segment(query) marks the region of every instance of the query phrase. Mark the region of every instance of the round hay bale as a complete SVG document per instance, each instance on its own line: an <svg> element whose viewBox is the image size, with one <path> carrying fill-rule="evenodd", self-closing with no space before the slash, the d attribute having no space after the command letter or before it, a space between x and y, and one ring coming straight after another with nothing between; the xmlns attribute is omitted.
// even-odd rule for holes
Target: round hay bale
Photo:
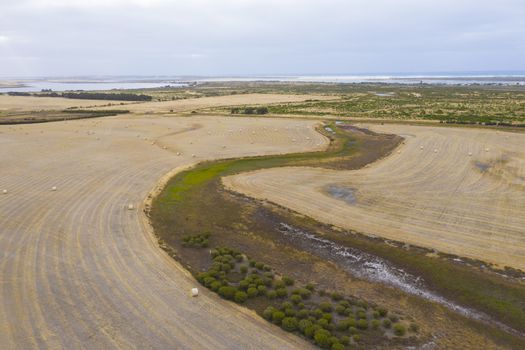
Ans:
<svg viewBox="0 0 525 350"><path fill-rule="evenodd" d="M128 210L133 210L134 209L134 205L132 204L128 204Z"/></svg>
<svg viewBox="0 0 525 350"><path fill-rule="evenodd" d="M3 194L7 194L9 192L5 189L3 189L2 192Z"/></svg>
<svg viewBox="0 0 525 350"><path fill-rule="evenodd" d="M191 291L191 295L192 297L196 297L199 295L199 291L198 288L192 288Z"/></svg>
<svg viewBox="0 0 525 350"><path fill-rule="evenodd" d="M51 189L51 191L56 191L57 189L56 185L55 187L54 185Z"/></svg>

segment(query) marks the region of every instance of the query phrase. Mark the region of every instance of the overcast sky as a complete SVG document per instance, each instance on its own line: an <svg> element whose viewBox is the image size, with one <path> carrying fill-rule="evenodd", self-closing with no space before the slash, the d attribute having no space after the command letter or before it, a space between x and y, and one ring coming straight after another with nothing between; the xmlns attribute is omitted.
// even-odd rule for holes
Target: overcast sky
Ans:
<svg viewBox="0 0 525 350"><path fill-rule="evenodd" d="M0 75L20 76L107 75L195 75L270 74L341 74L364 73L482 71L525 71L525 0L216 0L0 0Z"/></svg>

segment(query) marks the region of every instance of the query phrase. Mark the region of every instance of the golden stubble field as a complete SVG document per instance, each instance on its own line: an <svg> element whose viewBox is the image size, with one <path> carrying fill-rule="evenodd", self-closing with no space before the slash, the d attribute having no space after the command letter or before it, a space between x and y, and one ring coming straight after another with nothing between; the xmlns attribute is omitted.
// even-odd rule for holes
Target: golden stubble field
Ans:
<svg viewBox="0 0 525 350"><path fill-rule="evenodd" d="M158 180L175 168L184 168L203 160L298 151L319 150L327 147L327 140L315 131L315 122L281 119L217 117L172 117L128 115L108 118L26 125L0 126L0 189L9 192L0 195L0 273L2 285L0 289L0 337L4 349L50 348L54 349L93 348L212 348L223 349L274 348L311 348L306 342L275 327L246 309L236 306L201 288L201 297L191 298L190 289L198 284L184 268L159 248L142 213L142 203Z"/></svg>
<svg viewBox="0 0 525 350"><path fill-rule="evenodd" d="M374 125L369 128L377 132L398 134L406 138L405 144L388 157L360 170L352 171L339 171L304 167L271 169L242 174L223 179L227 187L256 198L266 199L317 219L340 227L457 255L487 261L500 266L508 266L525 270L525 134L490 130L429 127L397 125Z"/></svg>

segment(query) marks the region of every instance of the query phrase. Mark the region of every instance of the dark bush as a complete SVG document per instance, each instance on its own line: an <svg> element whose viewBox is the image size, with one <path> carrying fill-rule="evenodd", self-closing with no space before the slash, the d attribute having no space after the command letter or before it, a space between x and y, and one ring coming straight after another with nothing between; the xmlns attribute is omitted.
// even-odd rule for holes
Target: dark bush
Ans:
<svg viewBox="0 0 525 350"><path fill-rule="evenodd" d="M368 327L368 321L364 319L362 319L357 322L357 328L364 330L366 330Z"/></svg>
<svg viewBox="0 0 525 350"><path fill-rule="evenodd" d="M280 288L276 290L276 293L277 297L282 298L286 297L287 295L288 297L288 292L286 288Z"/></svg>
<svg viewBox="0 0 525 350"><path fill-rule="evenodd" d="M282 328L286 330L291 332L297 330L298 326L298 320L294 317L287 317L282 320Z"/></svg>
<svg viewBox="0 0 525 350"><path fill-rule="evenodd" d="M328 302L322 302L319 304L319 308L323 311L326 312L331 312L333 309L332 304Z"/></svg>
<svg viewBox="0 0 525 350"><path fill-rule="evenodd" d="M231 286L221 286L218 291L219 295L226 299L232 300L234 297L237 290L235 287Z"/></svg>
<svg viewBox="0 0 525 350"><path fill-rule="evenodd" d="M285 313L281 311L274 311L272 315L272 322L277 323L275 324L280 324L281 322L285 317Z"/></svg>
<svg viewBox="0 0 525 350"><path fill-rule="evenodd" d="M282 281L286 284L284 285L291 286L294 284L294 280L290 277L288 276L283 276L282 279Z"/></svg>
<svg viewBox="0 0 525 350"><path fill-rule="evenodd" d="M258 295L258 291L257 288L251 287L252 288L248 288L247 292L247 296L250 298L256 297Z"/></svg>
<svg viewBox="0 0 525 350"><path fill-rule="evenodd" d="M375 319L373 321L372 319L371 325L373 329L377 329L379 328L381 323L380 322L379 320Z"/></svg>
<svg viewBox="0 0 525 350"><path fill-rule="evenodd" d="M273 313L276 311L274 307L270 306L263 311L263 317L268 320L272 320Z"/></svg>
<svg viewBox="0 0 525 350"><path fill-rule="evenodd" d="M310 327L314 324L311 321L307 320L302 320L298 322L298 328L301 332L305 333L304 332L307 327Z"/></svg>
<svg viewBox="0 0 525 350"><path fill-rule="evenodd" d="M406 328L403 324L397 323L393 325L394 334L397 336L404 336L406 333Z"/></svg>
<svg viewBox="0 0 525 350"><path fill-rule="evenodd" d="M331 296L332 300L337 301L343 300L342 299L342 295L339 293L334 292L334 293L331 294Z"/></svg>
<svg viewBox="0 0 525 350"><path fill-rule="evenodd" d="M244 303L247 299L248 297L246 293L242 291L238 291L235 293L234 300L238 303Z"/></svg>
<svg viewBox="0 0 525 350"><path fill-rule="evenodd" d="M329 331L322 329L315 331L314 337L315 343L322 348L327 348L330 346L330 342L331 334Z"/></svg>
<svg viewBox="0 0 525 350"><path fill-rule="evenodd" d="M297 304L301 302L302 300L301 296L299 295L292 295L290 298L291 301L295 304Z"/></svg>
<svg viewBox="0 0 525 350"><path fill-rule="evenodd" d="M391 321L389 319L385 319L384 321L383 319L382 325L383 323L383 327L388 328L392 327L391 326Z"/></svg>

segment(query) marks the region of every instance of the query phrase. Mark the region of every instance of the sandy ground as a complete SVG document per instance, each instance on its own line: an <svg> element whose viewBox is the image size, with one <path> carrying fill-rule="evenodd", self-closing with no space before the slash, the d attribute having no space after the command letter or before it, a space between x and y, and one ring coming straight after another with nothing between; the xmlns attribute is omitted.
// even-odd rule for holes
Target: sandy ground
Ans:
<svg viewBox="0 0 525 350"><path fill-rule="evenodd" d="M133 349L262 349L310 348L306 342L281 330L248 311L222 299L202 288L199 298L190 298L190 289L198 284L182 267L160 250L150 234L141 210L143 201L158 179L176 167L184 167L203 159L322 149L328 142L314 130L314 122L288 120L211 117L173 118L129 116L30 125L0 126L0 190L7 189L7 194L0 193L0 336L2 349L48 348L53 349ZM134 205L133 211L126 208L130 204Z"/></svg>
<svg viewBox="0 0 525 350"><path fill-rule="evenodd" d="M250 196L269 200L333 225L458 255L487 261L503 266L510 266L525 270L525 135L488 130L407 126L399 125L373 125L373 131L400 134L407 142L390 156L363 169L355 171L338 171L310 168L278 168L237 175L223 180L227 186Z"/></svg>
<svg viewBox="0 0 525 350"><path fill-rule="evenodd" d="M334 96L312 95L297 95L275 94L239 94L213 97L207 97L191 99L184 99L172 101L152 102L139 103L126 105L125 109L129 110L136 113L167 113L171 111L176 112L191 111L211 107L218 107L234 105L262 105L276 103L300 102L309 99L320 99L318 100L334 99Z"/></svg>

